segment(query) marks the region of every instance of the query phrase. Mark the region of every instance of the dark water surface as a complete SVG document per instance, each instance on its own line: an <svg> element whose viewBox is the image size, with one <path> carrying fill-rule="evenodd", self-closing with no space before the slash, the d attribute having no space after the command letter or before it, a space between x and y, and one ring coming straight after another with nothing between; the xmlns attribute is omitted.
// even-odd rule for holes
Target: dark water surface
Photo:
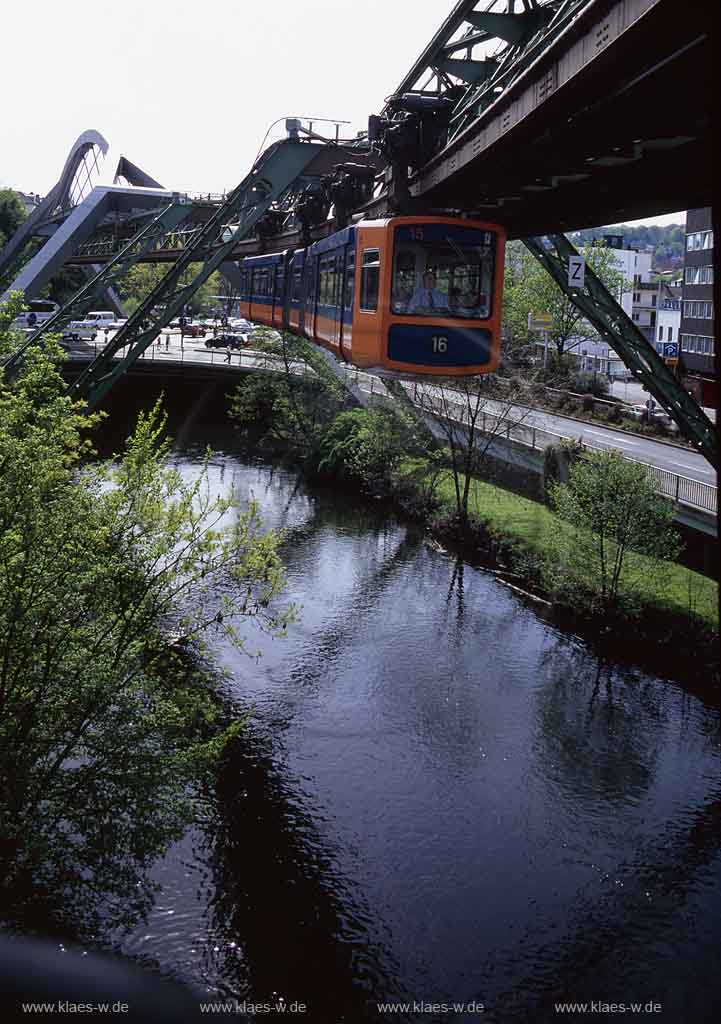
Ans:
<svg viewBox="0 0 721 1024"><path fill-rule="evenodd" d="M164 888L149 921L123 943L124 952L219 995L260 1002L278 996L308 1003L307 1021L552 1021L555 1000L654 1001L664 1008L650 1019L678 1022L716 1021L721 1004L721 751L718 713L668 681L599 661L580 640L558 631L491 574L463 565L378 508L360 507L339 494L311 491L293 475L226 448L213 458L212 481L258 499L266 524L288 531L282 554L289 570L288 598L303 606L302 617L282 642L248 632L265 653L259 662L222 648L233 708L253 717L221 772L209 822L174 847L155 873ZM375 1004L384 1001L484 1002L486 1012L380 1014ZM184 474L196 473L201 451L190 446L177 459Z"/></svg>

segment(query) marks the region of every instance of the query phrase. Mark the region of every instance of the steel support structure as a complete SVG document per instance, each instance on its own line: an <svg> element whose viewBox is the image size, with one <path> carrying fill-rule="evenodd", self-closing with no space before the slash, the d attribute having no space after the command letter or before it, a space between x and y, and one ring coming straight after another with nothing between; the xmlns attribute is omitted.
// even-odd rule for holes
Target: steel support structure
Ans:
<svg viewBox="0 0 721 1024"><path fill-rule="evenodd" d="M529 238L523 240L526 247L551 276L559 287L616 352L635 377L657 400L678 425L682 433L697 446L699 450L713 466L718 467L718 446L716 428L666 365L662 359L589 266L585 266L585 283L582 289L569 287L569 257L580 255L563 233L546 236L552 245L547 247L541 238Z"/></svg>
<svg viewBox="0 0 721 1024"><path fill-rule="evenodd" d="M97 298L113 287L144 255L148 253L167 232L175 227L188 215L188 203L170 203L150 218L116 256L110 262L99 269L66 304L40 326L3 364L6 380L16 373L27 349L47 334L61 331L71 320L83 317L93 306Z"/></svg>
<svg viewBox="0 0 721 1024"><path fill-rule="evenodd" d="M251 232L258 221L301 175L311 162L328 144L288 139L272 146L263 153L251 171L218 208L210 219L198 228L185 249L169 270L99 355L69 388L71 396L85 401L89 408L95 408L119 377L142 355L165 325L182 311L194 293L229 257L237 243ZM189 283L181 286L181 276L195 264L201 264Z"/></svg>

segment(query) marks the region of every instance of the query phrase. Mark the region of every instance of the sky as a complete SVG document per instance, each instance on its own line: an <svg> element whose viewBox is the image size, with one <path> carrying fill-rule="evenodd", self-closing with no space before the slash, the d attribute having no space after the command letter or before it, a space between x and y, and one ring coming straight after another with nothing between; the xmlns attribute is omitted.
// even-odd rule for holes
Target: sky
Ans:
<svg viewBox="0 0 721 1024"><path fill-rule="evenodd" d="M71 145L81 132L94 127L110 142L114 157L124 154L169 189L219 193L235 186L247 173L272 122L290 115L346 119L349 136L367 127L368 114L377 113L455 5L455 0L272 0L268 2L217 0L120 0L37 0L31 5L14 2L5 7L2 21L6 43L0 65L3 111L0 121L0 185L45 194L55 183ZM684 223L684 215L648 219L642 223Z"/></svg>

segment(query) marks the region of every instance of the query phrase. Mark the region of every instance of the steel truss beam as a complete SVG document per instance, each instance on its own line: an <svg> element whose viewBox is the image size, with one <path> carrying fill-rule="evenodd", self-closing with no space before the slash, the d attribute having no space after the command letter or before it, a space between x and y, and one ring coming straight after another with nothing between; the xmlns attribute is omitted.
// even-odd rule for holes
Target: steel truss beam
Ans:
<svg viewBox="0 0 721 1024"><path fill-rule="evenodd" d="M561 290L608 342L632 373L659 402L678 425L682 433L695 444L710 463L716 467L718 463L718 450L716 429L692 397L688 394L651 345L589 266L585 266L585 284L583 290L569 287L569 257L579 253L564 234L548 235L554 249L546 247L540 238L522 239L531 253L553 278Z"/></svg>
<svg viewBox="0 0 721 1024"><path fill-rule="evenodd" d="M155 247L159 239L179 224L188 214L189 204L175 202L168 205L154 215L149 215L151 219L142 226L134 236L112 260L91 277L71 299L49 319L43 322L24 344L4 363L5 379L14 375L20 365L28 347L35 344L45 335L62 330L71 320L80 318L91 309L96 299L110 289L145 255Z"/></svg>
<svg viewBox="0 0 721 1024"><path fill-rule="evenodd" d="M288 139L272 146L262 154L255 166L206 223L200 226L179 258L99 355L70 387L69 392L74 398L83 399L91 409L95 408L119 377L142 355L165 325L183 310L187 302L213 271L226 262L237 243L248 234L273 203L278 201L320 152L329 148L328 144ZM187 285L180 285L181 276L199 262L200 266Z"/></svg>

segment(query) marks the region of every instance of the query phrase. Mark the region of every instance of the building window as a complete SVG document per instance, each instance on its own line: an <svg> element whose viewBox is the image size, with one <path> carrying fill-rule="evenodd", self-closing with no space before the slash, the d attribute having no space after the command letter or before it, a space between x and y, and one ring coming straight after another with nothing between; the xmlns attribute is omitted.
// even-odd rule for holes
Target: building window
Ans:
<svg viewBox="0 0 721 1024"><path fill-rule="evenodd" d="M713 232L710 230L695 232L687 234L687 251L707 250L713 248Z"/></svg>
<svg viewBox="0 0 721 1024"><path fill-rule="evenodd" d="M684 352L713 356L715 349L713 337L705 336L689 335L683 334L681 337L681 351Z"/></svg>
<svg viewBox="0 0 721 1024"><path fill-rule="evenodd" d="M673 328L672 326L668 326L667 331L667 341L672 341L673 339Z"/></svg>
<svg viewBox="0 0 721 1024"><path fill-rule="evenodd" d="M710 301L694 300L688 300L684 302L684 316L688 318L692 318L713 319L714 312L713 309L713 303Z"/></svg>

